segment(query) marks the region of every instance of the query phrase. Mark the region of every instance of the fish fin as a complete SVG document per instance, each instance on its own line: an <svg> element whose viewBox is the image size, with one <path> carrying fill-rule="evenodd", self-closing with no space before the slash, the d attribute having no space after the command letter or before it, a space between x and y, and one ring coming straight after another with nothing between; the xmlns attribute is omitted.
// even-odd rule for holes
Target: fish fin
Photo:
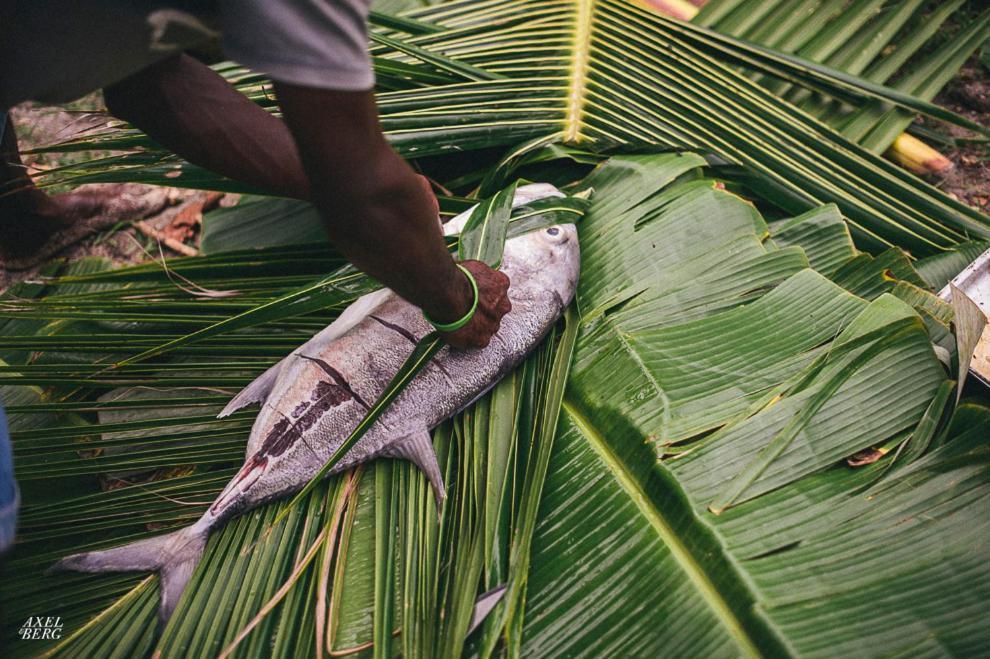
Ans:
<svg viewBox="0 0 990 659"><path fill-rule="evenodd" d="M268 369L235 396L216 417L223 418L253 403L263 403L271 392L281 370L288 358L285 358Z"/></svg>
<svg viewBox="0 0 990 659"><path fill-rule="evenodd" d="M474 607L472 618L467 634L469 635L481 625L494 608L501 600L507 588L507 585L501 585L479 596Z"/></svg>
<svg viewBox="0 0 990 659"><path fill-rule="evenodd" d="M369 314L394 293L386 287L358 297L349 305L342 312L334 321L293 353L297 354L301 352L312 343L319 343L321 346L338 338L367 317Z"/></svg>
<svg viewBox="0 0 990 659"><path fill-rule="evenodd" d="M187 583L204 550L209 532L190 526L169 534L136 542L107 550L75 554L65 557L50 567L47 572L75 571L91 573L110 572L157 571L160 576L161 603L159 613L161 624L166 623L172 614Z"/></svg>
<svg viewBox="0 0 990 659"><path fill-rule="evenodd" d="M426 476L434 492L438 513L446 496L443 478L432 443L430 433L425 427L420 430L411 432L403 439L387 448L383 454L387 457L406 459L415 464Z"/></svg>

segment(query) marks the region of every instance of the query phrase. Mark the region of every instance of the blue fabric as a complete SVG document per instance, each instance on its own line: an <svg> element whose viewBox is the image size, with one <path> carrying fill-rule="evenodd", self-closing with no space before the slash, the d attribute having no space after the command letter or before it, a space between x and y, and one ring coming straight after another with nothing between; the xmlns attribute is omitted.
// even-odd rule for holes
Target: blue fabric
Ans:
<svg viewBox="0 0 990 659"><path fill-rule="evenodd" d="M12 453L6 419L2 402L0 402L0 552L5 551L13 542L16 530L17 513L19 505L19 493L14 478ZM0 140L2 140L6 124L6 112L0 112Z"/></svg>
<svg viewBox="0 0 990 659"><path fill-rule="evenodd" d="M0 402L0 552L6 550L13 542L16 529L17 513L19 505L19 493L14 478L12 453L6 419L2 402ZM6 112L0 112L0 140L2 140L6 124Z"/></svg>
<svg viewBox="0 0 990 659"><path fill-rule="evenodd" d="M0 553L8 548L13 542L16 529L17 513L19 505L19 493L14 479L12 454L5 414L2 404L0 404Z"/></svg>

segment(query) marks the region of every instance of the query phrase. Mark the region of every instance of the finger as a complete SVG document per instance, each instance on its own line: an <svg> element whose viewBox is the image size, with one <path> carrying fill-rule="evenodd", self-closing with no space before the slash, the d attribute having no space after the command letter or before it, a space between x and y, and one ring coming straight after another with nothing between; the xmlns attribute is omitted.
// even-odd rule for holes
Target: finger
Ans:
<svg viewBox="0 0 990 659"><path fill-rule="evenodd" d="M501 304L495 304L484 309L484 331L490 331L494 323L498 322L504 314L502 310Z"/></svg>
<svg viewBox="0 0 990 659"><path fill-rule="evenodd" d="M498 309L506 298L507 297L504 293L498 292L494 292L486 297L487 307L493 310Z"/></svg>

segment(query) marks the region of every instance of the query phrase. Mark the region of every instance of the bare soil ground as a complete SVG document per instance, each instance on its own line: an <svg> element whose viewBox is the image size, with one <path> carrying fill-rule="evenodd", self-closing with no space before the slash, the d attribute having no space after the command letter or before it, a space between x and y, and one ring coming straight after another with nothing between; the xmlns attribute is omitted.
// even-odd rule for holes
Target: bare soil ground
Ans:
<svg viewBox="0 0 990 659"><path fill-rule="evenodd" d="M57 257L70 262L88 256L107 258L119 265L132 264L159 257L159 238L148 234L158 232L160 237L169 236L187 244L194 251L198 245L198 208L204 201L215 205L219 200L205 192L176 188L159 188L155 186L142 186L148 188L149 196L164 196L165 204L162 210L142 220L142 231L133 222L123 222L99 232L63 250ZM102 103L97 93L63 107L26 103L12 109L11 114L22 152L77 138L104 126L108 118L102 111ZM69 165L111 154L89 152L61 153L21 153L30 174L37 174L52 168ZM0 294L14 283L35 278L40 268L8 273L0 263ZM180 253L164 244L161 249L169 257ZM50 192L57 193L64 190L55 188Z"/></svg>
<svg viewBox="0 0 990 659"><path fill-rule="evenodd" d="M990 213L990 143L972 142L945 153L956 166L942 181L937 182L942 189L952 194L965 203L986 213ZM936 99L937 103L984 126L990 126L990 72L974 56ZM944 129L963 143L968 136L966 130L952 126Z"/></svg>

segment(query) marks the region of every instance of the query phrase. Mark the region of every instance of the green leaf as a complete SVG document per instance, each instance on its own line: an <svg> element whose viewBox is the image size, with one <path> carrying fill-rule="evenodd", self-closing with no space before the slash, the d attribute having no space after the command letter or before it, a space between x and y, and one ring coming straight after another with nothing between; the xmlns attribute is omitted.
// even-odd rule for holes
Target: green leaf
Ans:
<svg viewBox="0 0 990 659"><path fill-rule="evenodd" d="M217 421L208 417L239 386L327 324L334 313L257 317L258 325L222 328L202 342L106 373L73 349L104 345L129 356L278 299L312 278L325 249L282 248L177 261L166 274L159 265L72 276L34 300L5 298L0 315L16 320L8 350L17 358L1 377L44 384L17 401L14 446L25 497L22 531L0 591L9 610L4 634L38 611L64 611L67 635L80 630L63 653L155 652L212 657L235 643L238 656L307 657L328 642L334 650L410 656L489 655L504 647L507 655L772 655L934 651L970 655L988 643L986 626L979 624L990 559L981 539L986 533L988 407L965 401L947 418L952 387L925 328L945 326L946 310L929 298L901 251L838 263L850 251L833 210L769 224L756 209L777 205L760 197L753 204L704 177L705 158L670 151L613 157L573 189L595 189L588 207L561 199L519 210L509 226L581 216L582 274L575 307L515 373L433 435L449 498L438 512L427 482L410 463L373 464L363 473L322 480L298 506L283 500L247 513L215 532L171 623L156 640L153 590L133 575L41 575L47 564L71 551L112 546L190 522L202 512L239 467L253 412ZM31 335L21 314L110 317L97 334ZM505 10L501 4L469 10L453 2L435 10L467 32ZM245 300L200 298L169 283L177 272L206 289L234 280ZM502 582L509 588L477 634L466 634L477 596ZM867 448L897 446L914 459L850 468L844 458ZM733 481L744 485L719 516L706 508ZM108 472L141 473L122 486L100 487ZM145 389L100 397L123 379ZM12 657L50 649L14 643ZM66 415L45 428L31 424L54 413ZM375 413L402 387L393 382ZM425 360L433 347L422 343L415 353Z"/></svg>
<svg viewBox="0 0 990 659"><path fill-rule="evenodd" d="M966 378L969 372L970 364L974 353L988 323L988 319L981 307L974 302L965 291L958 288L951 281L949 286L954 316L953 320L957 345L957 358L958 362L957 375L958 386L956 402L958 404Z"/></svg>
<svg viewBox="0 0 990 659"><path fill-rule="evenodd" d="M834 398L839 388L861 368L877 357L905 340L910 333L920 331L920 322L910 319L902 328L891 325L886 336L879 338L827 379L813 395L803 402L789 421L719 495L708 507L715 514L720 514L739 499L790 446L795 439L828 401ZM840 345L840 350L852 344L847 342Z"/></svg>
<svg viewBox="0 0 990 659"><path fill-rule="evenodd" d="M479 203L468 218L460 235L459 260L480 260L496 270L500 266L517 183L513 183L492 197Z"/></svg>
<svg viewBox="0 0 990 659"><path fill-rule="evenodd" d="M393 492L392 483L392 472L389 465L381 465L375 471L375 562L374 569L375 579L373 630L374 655L376 659L392 658L392 637L395 593L395 554L396 536L397 492Z"/></svg>
<svg viewBox="0 0 990 659"><path fill-rule="evenodd" d="M942 563L932 564L917 543L940 543L981 519L986 476L977 440L951 445L959 454L929 454L863 495L884 465L852 470L840 459L862 448L899 437L918 425L947 380L913 309L887 295L868 305L805 270L735 308L698 309L686 317L653 317L649 328L624 332L626 340L605 343L602 337L618 335L636 317L633 297L625 306L606 307L580 337L534 542L526 608L524 647L530 654L621 656L652 648L671 654L758 655L870 652L877 631L860 620L895 583L899 593L921 588L926 599L904 597L890 604L883 648L910 649L929 640L931 628L914 630L899 621L924 609L941 630L952 630L955 652L981 644L984 633L954 618L956 595L943 585ZM632 259L647 236L617 240L609 224L632 224L632 218L617 219L616 204L631 204L648 217L652 199L668 193L646 187L637 195L625 176L600 184L582 230L585 273L612 271L616 288L634 280L651 290L675 285L680 253L653 252L651 259ZM747 488L737 505L715 517L707 505L774 440L800 424L804 428ZM827 314L828 299L849 306L832 331L807 345L826 348L794 361L795 347L781 343ZM708 281L711 296L730 294L738 265L708 241L723 257ZM984 571L965 545L949 539L948 561L971 577ZM786 301L798 281L816 284L794 296L793 303L809 305L794 316L759 305ZM682 447L652 451L664 427L684 424ZM667 203L664 213L688 219L699 233L708 222L721 227L724 215L696 217ZM650 263L657 274L625 274L625 261ZM731 382L730 407L719 409L722 382ZM598 235L611 237L610 249L593 245ZM936 513L949 497L954 515ZM739 350L752 337L754 352ZM657 163L656 179L668 173Z"/></svg>
<svg viewBox="0 0 990 659"><path fill-rule="evenodd" d="M503 77L432 52L426 49L388 37L383 34L372 32L368 34L373 42L387 46L394 50L411 56L435 67L439 70L455 74L462 79L478 81L483 80L495 80Z"/></svg>
<svg viewBox="0 0 990 659"><path fill-rule="evenodd" d="M277 319L289 318L334 306L342 306L361 295L379 288L374 282L351 266L346 266L322 280L257 306L237 315L216 322L202 329L142 352L117 363L117 367L128 365L175 350L186 345L233 331L256 326Z"/></svg>
<svg viewBox="0 0 990 659"><path fill-rule="evenodd" d="M940 423L943 419L943 415L949 404L950 397L956 384L953 380L946 380L940 387L921 421L910 436L899 448L891 462L900 461L898 467L902 465L911 464L925 453L931 444Z"/></svg>
<svg viewBox="0 0 990 659"><path fill-rule="evenodd" d="M565 317L566 326L549 377L548 388L541 416L533 429L533 443L536 447L522 484L523 492L520 520L516 525L509 562L508 587L499 615L490 627L498 630L504 623L508 628L510 645L517 653L521 650L523 622L525 618L525 596L532 555L532 542L553 445L579 327L577 315L571 307ZM496 638L494 634L489 634L490 643L484 651L491 654Z"/></svg>
<svg viewBox="0 0 990 659"><path fill-rule="evenodd" d="M918 260L915 267L927 283L927 287L937 291L946 287L950 281L985 251L990 248L990 243L984 242L968 242L961 244L954 249Z"/></svg>
<svg viewBox="0 0 990 659"><path fill-rule="evenodd" d="M326 242L326 233L318 213L311 204L295 200L257 197L245 197L235 206L215 210L204 215L201 242L201 251L206 254L213 254L241 249L254 249L262 247L309 244Z"/></svg>
<svg viewBox="0 0 990 659"><path fill-rule="evenodd" d="M797 246L802 247L812 268L829 277L841 266L856 256L857 252L847 225L835 205L826 205L796 217L770 224L773 242L780 247Z"/></svg>
<svg viewBox="0 0 990 659"><path fill-rule="evenodd" d="M840 71L691 25L666 19L624 0L572 0L548 6L534 0L517 0L477 9L472 0L463 0L416 12L409 17L445 28L441 31L402 37L387 35L395 48L420 48L505 78L444 84L423 79L423 86L384 91L377 96L382 125L398 153L444 170L464 152L508 148L527 143L561 143L588 151L697 149L745 168L750 175L785 193L777 200L788 214L796 215L830 202L838 205L861 249L879 250L896 245L920 257L990 235L987 218L873 154L728 67L734 61L754 71L783 77L810 90L832 94L854 105L873 99L984 130L913 96ZM129 177L167 184L182 183L187 169L200 186L210 185L195 171L133 134L111 131L106 144L90 138L91 147L124 146L142 150L105 165L82 166L53 175L62 179L79 175L79 181ZM380 57L407 58L402 51L383 46L375 51ZM257 90L258 80L248 80L243 89L271 107ZM539 58L532 55L532 43L543 43Z"/></svg>

